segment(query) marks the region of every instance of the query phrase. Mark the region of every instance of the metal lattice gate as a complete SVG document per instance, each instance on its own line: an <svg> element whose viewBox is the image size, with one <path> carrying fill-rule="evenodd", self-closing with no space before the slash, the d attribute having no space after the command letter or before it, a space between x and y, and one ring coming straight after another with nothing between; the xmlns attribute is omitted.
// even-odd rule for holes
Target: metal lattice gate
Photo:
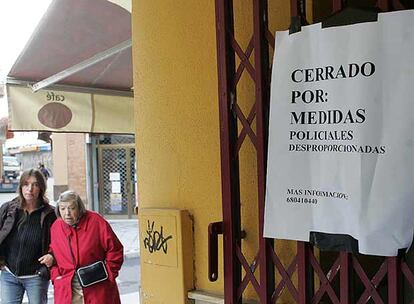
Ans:
<svg viewBox="0 0 414 304"><path fill-rule="evenodd" d="M240 4L236 12L233 6L236 0L216 0L216 28L218 63L222 185L223 213L223 222L212 223L209 227L209 276L212 281L217 280L217 234L223 234L224 250L224 275L225 303L240 303L248 297L257 298L262 304L278 303L413 303L414 274L407 260L407 256L390 258L353 255L345 252L333 253L320 253L306 242L292 242L289 246L294 247L290 259L278 250L278 241L263 238L263 229L268 116L269 104L270 76L269 48L274 48L274 37L268 26L268 6L273 0L257 0L243 1L251 3L252 19L252 32L250 40L243 44L236 39L235 26L235 14L240 12ZM257 212L258 220L257 251L252 257L245 254L243 244L244 232L242 228L241 186L239 168L243 163L239 161L242 147L246 142L246 138L250 140L255 152L255 164L257 172ZM255 93L249 106L241 106L236 89L245 73L253 83ZM306 0L290 0L292 25L300 26L306 23ZM412 1L385 0L369 1L380 11L405 9L413 6ZM325 0L330 7L330 13L338 12L346 7L346 0Z"/></svg>
<svg viewBox="0 0 414 304"><path fill-rule="evenodd" d="M136 182L135 159L135 149L133 144L128 145L98 145L99 180L100 213L109 216L115 217L117 216L131 218L135 204L135 186Z"/></svg>

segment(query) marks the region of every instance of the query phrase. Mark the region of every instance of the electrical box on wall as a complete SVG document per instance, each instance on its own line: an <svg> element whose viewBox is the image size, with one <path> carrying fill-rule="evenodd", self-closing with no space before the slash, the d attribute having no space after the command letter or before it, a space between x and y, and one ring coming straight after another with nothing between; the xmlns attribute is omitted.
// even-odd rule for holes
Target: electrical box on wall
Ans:
<svg viewBox="0 0 414 304"><path fill-rule="evenodd" d="M141 271L142 282L141 289L141 304L161 304L173 303L180 304L189 303L187 297L187 292L193 288L193 233L192 222L188 211L176 209L139 209L140 243Z"/></svg>

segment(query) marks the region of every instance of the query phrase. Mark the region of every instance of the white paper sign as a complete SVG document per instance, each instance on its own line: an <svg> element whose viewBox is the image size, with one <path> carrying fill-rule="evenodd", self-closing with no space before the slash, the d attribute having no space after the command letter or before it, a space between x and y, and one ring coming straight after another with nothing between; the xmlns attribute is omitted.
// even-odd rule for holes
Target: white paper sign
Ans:
<svg viewBox="0 0 414 304"><path fill-rule="evenodd" d="M111 183L112 189L111 189L112 191L110 192L115 193L121 193L121 182L117 181L112 181Z"/></svg>
<svg viewBox="0 0 414 304"><path fill-rule="evenodd" d="M111 172L113 173L109 173L109 180L112 181L119 181L120 179L120 173L116 172Z"/></svg>
<svg viewBox="0 0 414 304"><path fill-rule="evenodd" d="M264 236L282 239L309 241L310 231L343 234L348 234L358 240L360 253L390 256L396 255L398 249L409 247L413 238L414 218L414 12L410 10L380 14L377 22L321 29L321 24L302 27L302 31L291 35L287 32L276 32L276 47L272 76L267 184Z"/></svg>

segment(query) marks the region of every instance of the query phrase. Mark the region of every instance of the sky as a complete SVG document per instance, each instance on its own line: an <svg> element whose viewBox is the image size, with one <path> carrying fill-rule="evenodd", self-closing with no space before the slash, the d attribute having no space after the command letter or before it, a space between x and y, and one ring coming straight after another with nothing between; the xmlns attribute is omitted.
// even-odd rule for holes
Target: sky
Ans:
<svg viewBox="0 0 414 304"><path fill-rule="evenodd" d="M0 74L3 80L10 69L12 65L17 58L44 13L52 0L0 0Z"/></svg>
<svg viewBox="0 0 414 304"><path fill-rule="evenodd" d="M52 0L0 0L0 82L4 82L7 74L28 40ZM28 132L16 133L13 143L22 142L28 143L35 142L37 137L37 132ZM8 115L7 110L7 103L5 98L0 98L0 118ZM12 147L14 145L10 143Z"/></svg>
<svg viewBox="0 0 414 304"><path fill-rule="evenodd" d="M53 0L0 0L0 82L9 71L12 65L17 58L41 18L52 1ZM108 0L122 7L131 12L131 0Z"/></svg>

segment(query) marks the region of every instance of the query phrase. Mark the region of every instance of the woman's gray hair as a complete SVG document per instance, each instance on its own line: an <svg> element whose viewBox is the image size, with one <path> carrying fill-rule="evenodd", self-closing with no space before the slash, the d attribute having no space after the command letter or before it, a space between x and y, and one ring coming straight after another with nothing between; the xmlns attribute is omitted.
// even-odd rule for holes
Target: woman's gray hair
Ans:
<svg viewBox="0 0 414 304"><path fill-rule="evenodd" d="M57 217L61 217L61 215L59 209L59 204L62 202L74 202L76 205L79 211L79 220L86 212L86 208L82 200L78 194L75 191L71 190L67 190L59 195L59 196L55 210L56 214Z"/></svg>

